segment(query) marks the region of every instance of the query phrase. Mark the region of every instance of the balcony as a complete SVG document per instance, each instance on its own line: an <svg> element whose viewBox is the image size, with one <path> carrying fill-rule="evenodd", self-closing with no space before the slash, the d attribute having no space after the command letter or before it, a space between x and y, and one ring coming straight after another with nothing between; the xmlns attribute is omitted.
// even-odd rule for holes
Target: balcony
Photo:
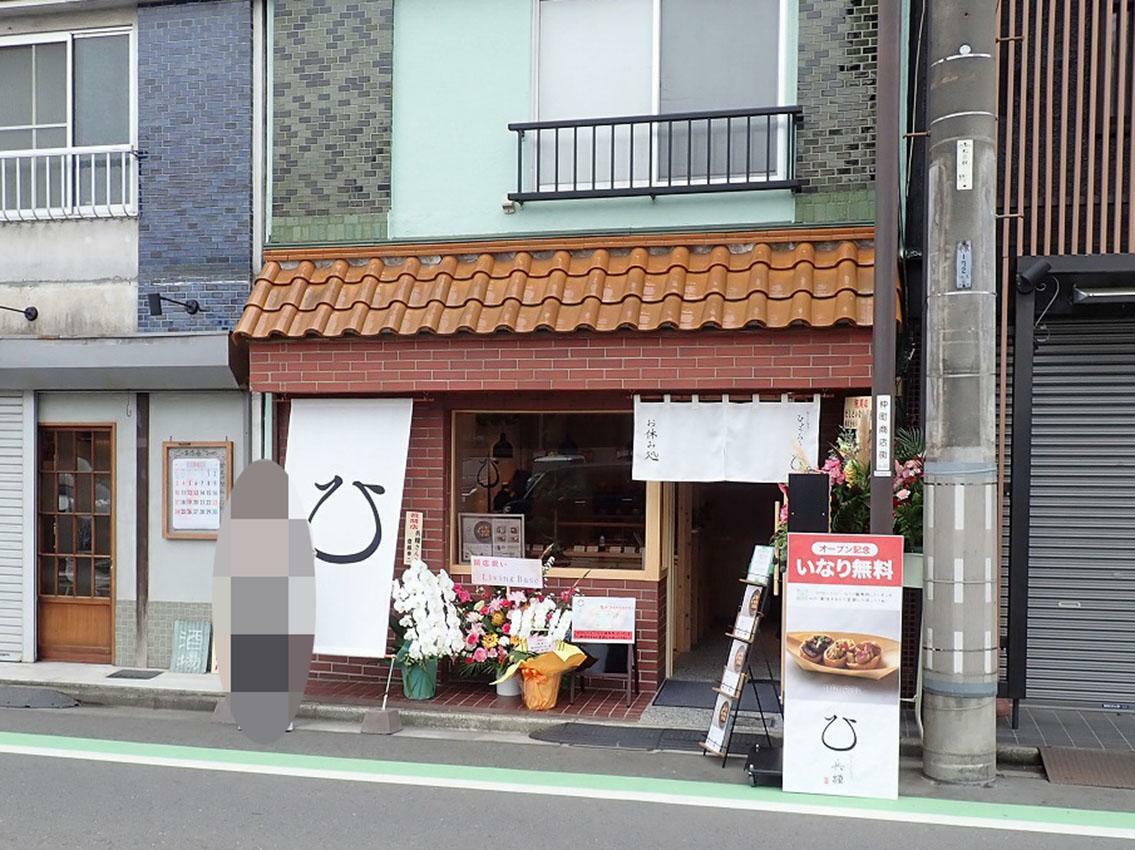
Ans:
<svg viewBox="0 0 1135 850"><path fill-rule="evenodd" d="M633 197L783 189L797 190L802 184L795 175L796 130L802 119L802 110L798 105L738 110L692 112L591 119L513 123L507 128L517 135L517 188L507 196L517 202L614 197Z"/></svg>
<svg viewBox="0 0 1135 850"><path fill-rule="evenodd" d="M136 152L128 145L97 146L13 151L0 151L0 223L14 222L117 218L136 215L137 183Z"/></svg>

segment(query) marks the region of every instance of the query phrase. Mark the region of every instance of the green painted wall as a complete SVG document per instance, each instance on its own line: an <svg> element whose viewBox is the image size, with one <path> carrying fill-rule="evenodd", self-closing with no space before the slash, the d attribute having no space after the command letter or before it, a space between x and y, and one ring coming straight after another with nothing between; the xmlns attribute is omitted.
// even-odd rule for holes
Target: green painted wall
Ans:
<svg viewBox="0 0 1135 850"><path fill-rule="evenodd" d="M792 223L795 218L795 199L791 192L760 192L678 197L531 202L509 216L500 205L516 183L516 141L507 124L532 119L533 0L398 0L395 4L392 208L389 220L389 237L400 240L597 231L657 230L704 227L750 227ZM789 28L791 43L796 41L796 3L790 3ZM795 65L792 61L788 91L795 92Z"/></svg>

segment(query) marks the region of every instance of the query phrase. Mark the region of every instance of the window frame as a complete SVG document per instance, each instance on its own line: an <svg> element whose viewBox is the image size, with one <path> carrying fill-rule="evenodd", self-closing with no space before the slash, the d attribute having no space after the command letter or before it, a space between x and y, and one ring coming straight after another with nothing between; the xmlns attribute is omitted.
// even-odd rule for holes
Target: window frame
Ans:
<svg viewBox="0 0 1135 850"><path fill-rule="evenodd" d="M541 409L523 408L502 410L482 407L476 408L461 407L448 410L448 456L445 460L445 501L448 515L446 523L444 546L447 569L452 576L471 577L471 564L460 562L460 524L458 520L458 474L457 417L461 415L494 415L504 413L511 415L623 415L633 417L633 410L601 409L571 409L557 408ZM610 580L658 581L669 572L663 563L660 550L662 529L661 504L661 482L646 481L645 485L644 542L641 567L633 569L619 568L553 567L548 573L548 577L555 578Z"/></svg>
<svg viewBox="0 0 1135 850"><path fill-rule="evenodd" d="M778 0L778 23L777 102L766 106L785 107L790 106L789 76L791 69L789 62L789 15L791 11L789 0ZM532 0L531 23L531 114L534 121L545 120L540 117L540 45L541 5L559 0ZM655 116L659 114L661 95L662 0L652 0L652 23L651 111ZM670 186L703 185L703 180L689 176L665 181L660 175L659 128L654 126L650 132L653 164L649 178L635 178L634 186ZM788 179L788 130L778 122L776 133L777 155L775 171L767 177L769 181L782 181ZM571 181L564 179L558 185L553 181L543 182L536 186L536 191L565 191L573 188ZM719 177L707 176L704 185L724 185L734 181L727 175ZM614 180L610 188L624 189L631 187L631 180ZM531 171L535 172L535 163L541 154L533 142L534 156ZM573 116L578 119L616 117L604 115Z"/></svg>
<svg viewBox="0 0 1135 850"><path fill-rule="evenodd" d="M1 155L30 157L69 154L78 151L98 150L135 152L138 148L138 77L137 34L136 27L130 24L46 31L0 36L0 48L61 43L66 44L67 70L66 101L66 146L62 148L37 148L0 150ZM74 44L78 39L126 35L128 42L128 139L125 143L77 148L74 143L75 106L74 101ZM126 182L129 187L129 202L122 205L127 216L137 215L137 160L131 156ZM18 206L14 208L17 215L27 215L30 220L50 219L56 207L38 205L26 208ZM99 217L98 208L108 204L96 204L92 198L92 203L85 205L74 204L74 209L80 217ZM40 125L3 125L0 130L33 129Z"/></svg>

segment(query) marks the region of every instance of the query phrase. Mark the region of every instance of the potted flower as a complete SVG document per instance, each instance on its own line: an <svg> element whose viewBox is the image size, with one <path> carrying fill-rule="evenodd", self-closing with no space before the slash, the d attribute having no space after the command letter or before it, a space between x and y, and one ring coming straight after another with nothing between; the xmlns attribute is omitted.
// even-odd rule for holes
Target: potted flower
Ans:
<svg viewBox="0 0 1135 850"><path fill-rule="evenodd" d="M463 637L462 646L457 654L458 672L462 675L490 676L490 682L500 677L510 664L527 656L514 646L510 614L521 594L507 594L501 589L477 587L471 591L458 584L455 589L457 603L460 609L460 618ZM509 681L497 686L498 696L519 696L519 689L515 682Z"/></svg>
<svg viewBox="0 0 1135 850"><path fill-rule="evenodd" d="M399 646L395 659L402 672L403 692L408 699L424 700L433 698L436 692L438 659L452 657L464 647L464 641L456 599L455 585L444 570L434 575L422 561L416 561L393 583L392 606L397 615L393 626Z"/></svg>

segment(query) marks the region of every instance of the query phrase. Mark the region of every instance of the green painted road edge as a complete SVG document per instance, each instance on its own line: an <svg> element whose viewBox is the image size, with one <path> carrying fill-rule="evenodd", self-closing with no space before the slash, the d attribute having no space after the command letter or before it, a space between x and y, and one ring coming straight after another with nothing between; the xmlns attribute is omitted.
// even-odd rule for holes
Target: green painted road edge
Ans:
<svg viewBox="0 0 1135 850"><path fill-rule="evenodd" d="M579 789L683 796L695 800L781 803L859 811L979 819L992 822L1016 821L1059 826L1099 827L1135 831L1135 813L910 797L894 801L786 793L776 789L756 788L735 784L595 774L545 772L518 769L373 760L329 756L213 748L22 733L0 732L0 746L33 748L78 754L88 752L100 755L210 762L220 765L246 765L269 768L343 772L364 775L469 782L505 783L551 791Z"/></svg>

